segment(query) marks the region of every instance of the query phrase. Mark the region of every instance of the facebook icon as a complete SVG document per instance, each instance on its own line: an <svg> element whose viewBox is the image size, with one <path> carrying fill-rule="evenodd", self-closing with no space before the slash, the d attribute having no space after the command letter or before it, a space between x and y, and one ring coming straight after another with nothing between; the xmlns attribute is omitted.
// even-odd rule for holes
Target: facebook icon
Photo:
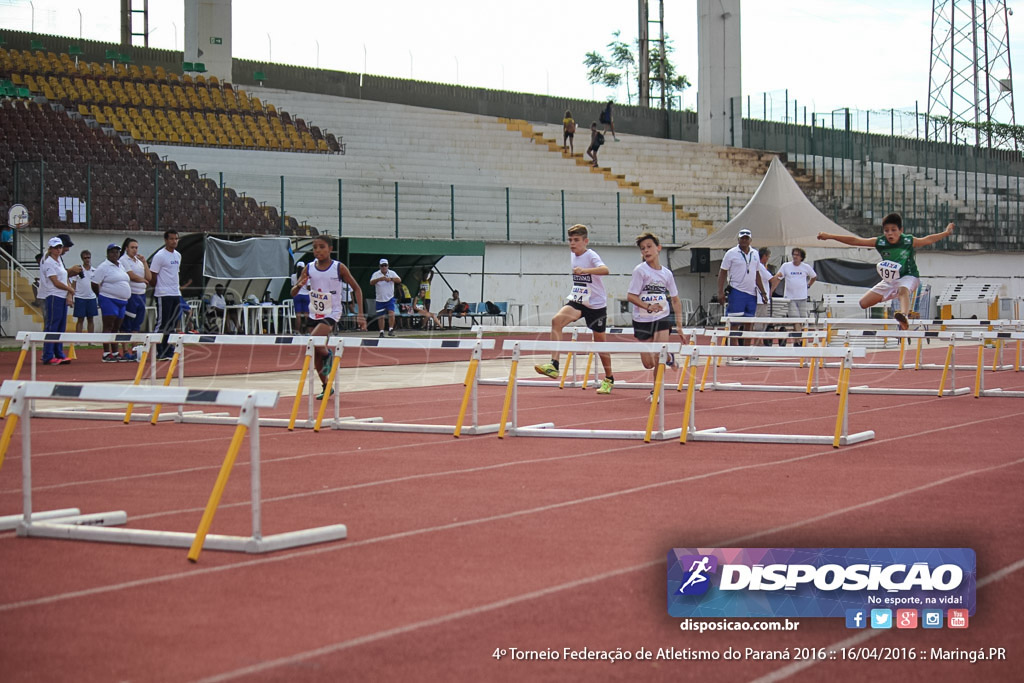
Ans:
<svg viewBox="0 0 1024 683"><path fill-rule="evenodd" d="M846 609L846 628L862 629L867 627L866 611L863 609Z"/></svg>

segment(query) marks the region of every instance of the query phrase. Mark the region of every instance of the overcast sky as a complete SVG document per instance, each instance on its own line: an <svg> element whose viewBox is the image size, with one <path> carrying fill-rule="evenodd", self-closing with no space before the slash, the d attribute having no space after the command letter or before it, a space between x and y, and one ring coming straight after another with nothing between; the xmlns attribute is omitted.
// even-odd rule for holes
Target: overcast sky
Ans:
<svg viewBox="0 0 1024 683"><path fill-rule="evenodd" d="M637 4L630 0L559 1L522 5L474 0L377 0L373 2L342 0L294 0L284 3L261 0L233 0L233 55L243 58L343 70L442 82L595 100L613 95L625 103L625 90L615 93L587 83L582 60L589 50L603 50L617 29L631 42L637 35ZM925 0L753 0L742 3L742 93L757 100L764 91L781 100L783 89L801 105L822 113L844 106L861 109L926 108L932 3ZM119 0L34 0L35 31L115 42L119 41ZM667 0L665 26L676 47L674 62L695 86L684 94L683 107L695 108L697 81L696 0ZM150 0L150 46L182 49L184 41L183 0ZM34 11L28 0L0 0L0 27L31 31ZM1011 58L1024 37L1024 25L1010 17ZM657 0L650 0L652 16L657 16Z"/></svg>

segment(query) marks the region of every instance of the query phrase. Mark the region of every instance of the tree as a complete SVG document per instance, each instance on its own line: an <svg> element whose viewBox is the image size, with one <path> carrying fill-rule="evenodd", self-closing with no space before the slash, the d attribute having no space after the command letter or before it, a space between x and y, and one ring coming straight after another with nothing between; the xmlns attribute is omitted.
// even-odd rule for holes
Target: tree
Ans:
<svg viewBox="0 0 1024 683"><path fill-rule="evenodd" d="M587 52L583 63L588 70L588 83L599 84L615 90L625 82L627 103L631 105L630 81L639 82L639 75L636 55L639 50L639 40L634 41L634 47L620 40L621 31L615 31L611 42L607 44L608 57L597 51ZM667 35L665 41L665 81L664 90L667 96L691 86L687 76L678 73L670 58L675 48ZM661 54L659 41L651 41L649 60L650 97L657 97L661 96L660 77Z"/></svg>

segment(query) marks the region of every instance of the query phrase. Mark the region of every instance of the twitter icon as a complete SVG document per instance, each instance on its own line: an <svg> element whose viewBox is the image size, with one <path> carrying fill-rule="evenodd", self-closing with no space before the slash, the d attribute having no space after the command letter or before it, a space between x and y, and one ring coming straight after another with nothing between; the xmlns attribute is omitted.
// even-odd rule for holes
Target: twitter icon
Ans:
<svg viewBox="0 0 1024 683"><path fill-rule="evenodd" d="M889 609L871 609L871 627L877 629L892 629L892 611Z"/></svg>

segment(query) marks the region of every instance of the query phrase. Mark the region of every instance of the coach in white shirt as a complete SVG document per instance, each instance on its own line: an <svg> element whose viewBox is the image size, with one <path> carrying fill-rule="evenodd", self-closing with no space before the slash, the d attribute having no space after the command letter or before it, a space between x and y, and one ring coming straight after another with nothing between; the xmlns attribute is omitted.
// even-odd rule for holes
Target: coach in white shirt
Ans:
<svg viewBox="0 0 1024 683"><path fill-rule="evenodd" d="M741 229L738 234L738 245L728 250L722 260L718 281L718 301L725 301L724 289L727 281L731 289L728 299L727 314L735 316L755 317L758 293L767 301L767 294L759 271L760 261L758 252L750 248L752 236L750 229Z"/></svg>
<svg viewBox="0 0 1024 683"><path fill-rule="evenodd" d="M808 298L809 288L816 280L816 273L812 267L805 262L806 252L800 248L794 248L791 253L791 262L783 263L775 277L785 281L784 297L788 300L788 317L808 317L811 312L810 302Z"/></svg>
<svg viewBox="0 0 1024 683"><path fill-rule="evenodd" d="M164 247L153 256L150 267L154 289L153 295L157 308L157 318L156 331L164 334L161 342L157 346L157 360L170 360L173 354L170 346L167 342L170 334L174 331L181 315L181 298L179 282L181 255L176 250L179 238L177 231L168 229L164 234Z"/></svg>

